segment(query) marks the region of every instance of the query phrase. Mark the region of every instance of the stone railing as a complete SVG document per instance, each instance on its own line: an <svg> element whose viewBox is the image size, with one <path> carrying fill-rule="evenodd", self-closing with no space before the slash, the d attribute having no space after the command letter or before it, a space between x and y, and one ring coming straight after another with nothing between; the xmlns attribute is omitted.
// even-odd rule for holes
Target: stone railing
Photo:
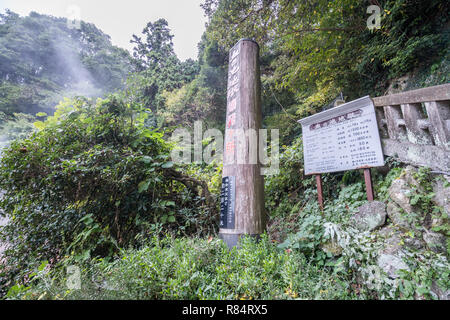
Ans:
<svg viewBox="0 0 450 320"><path fill-rule="evenodd" d="M393 156L402 162L408 163L419 166L426 166L438 171L450 172L450 84L442 85L419 89L391 95L376 97L372 99L374 103L382 142L383 153L388 156Z"/></svg>

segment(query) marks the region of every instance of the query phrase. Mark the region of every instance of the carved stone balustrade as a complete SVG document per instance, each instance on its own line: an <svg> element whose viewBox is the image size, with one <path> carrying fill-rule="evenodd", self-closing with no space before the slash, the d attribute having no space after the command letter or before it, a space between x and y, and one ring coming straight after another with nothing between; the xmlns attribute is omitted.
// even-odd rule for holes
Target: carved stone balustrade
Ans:
<svg viewBox="0 0 450 320"><path fill-rule="evenodd" d="M373 98L382 143L383 153L388 156L392 156L403 162L419 166L426 166L439 171L450 172L450 83L401 93Z"/></svg>

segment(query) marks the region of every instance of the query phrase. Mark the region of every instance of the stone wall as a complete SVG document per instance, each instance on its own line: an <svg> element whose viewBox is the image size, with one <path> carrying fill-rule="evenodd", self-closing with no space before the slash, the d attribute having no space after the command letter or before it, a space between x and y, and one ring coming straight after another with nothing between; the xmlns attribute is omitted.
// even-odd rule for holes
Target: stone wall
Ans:
<svg viewBox="0 0 450 320"><path fill-rule="evenodd" d="M422 193L427 192L415 177L419 169L412 166L407 166L399 177L393 181L389 189L389 198L386 203L378 201L369 202L360 207L352 218L352 223L358 230L372 232L382 244L377 254L376 262L378 267L391 279L399 278L400 270L412 271L404 258L414 252L421 254L431 251L448 259L446 230L438 228L449 224L450 208L450 188L444 185L450 182L450 178L445 176L437 176L432 183L433 195L432 204L442 209L441 213L429 212L411 201L411 192L414 188ZM431 291L434 298L444 300L450 300L450 288L441 288L433 281ZM419 295L415 299L422 299Z"/></svg>

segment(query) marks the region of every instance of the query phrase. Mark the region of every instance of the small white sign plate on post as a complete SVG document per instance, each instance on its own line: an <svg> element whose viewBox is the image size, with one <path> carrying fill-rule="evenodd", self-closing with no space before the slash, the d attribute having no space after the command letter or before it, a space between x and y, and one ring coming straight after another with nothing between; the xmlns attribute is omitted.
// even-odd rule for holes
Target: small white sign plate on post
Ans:
<svg viewBox="0 0 450 320"><path fill-rule="evenodd" d="M382 166L384 165L384 161L373 102L369 96L366 96L331 109L313 115L298 121L302 126L305 173L306 175Z"/></svg>

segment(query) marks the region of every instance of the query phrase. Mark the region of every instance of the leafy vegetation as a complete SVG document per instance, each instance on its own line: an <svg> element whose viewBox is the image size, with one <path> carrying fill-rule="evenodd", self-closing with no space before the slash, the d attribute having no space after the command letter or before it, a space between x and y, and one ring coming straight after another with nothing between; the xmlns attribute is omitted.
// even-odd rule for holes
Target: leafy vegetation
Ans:
<svg viewBox="0 0 450 320"><path fill-rule="evenodd" d="M125 50L112 45L109 37L92 24L81 22L79 29L69 27L66 18L57 18L32 12L28 17L21 17L8 9L4 14L0 14L0 111L9 115L18 112L33 114L42 111L51 113L54 107L63 97L76 95L99 96L106 92L110 92L123 87L123 82L128 74L132 70L130 54Z"/></svg>
<svg viewBox="0 0 450 320"><path fill-rule="evenodd" d="M8 225L0 228L0 241L8 243L0 275L0 295L10 299L409 299L417 298L435 299L437 290L450 289L448 256L428 249L419 250L404 244L415 240L422 228L406 231L389 224L402 248L404 267L396 278L390 277L377 265L377 255L390 238L380 232L361 232L352 226L351 217L365 201L364 181L358 171L323 175L325 203L323 212L317 206L315 182L303 174L303 145L298 119L320 111L339 94L350 100L365 95L380 95L393 88L396 78L409 75L407 88L448 83L448 3L441 1L386 0L377 2L382 8L381 29L369 30L366 25L368 2L351 0L323 1L251 0L247 1L205 0L202 6L208 18L207 28L200 41L197 61L180 61L174 52L171 31L165 19L147 23L140 35L133 35L131 41L135 46L132 54L111 45L110 38L93 25L82 22L80 30L68 28L66 19L32 13L26 18L9 11L0 16L0 142L13 141L3 149L0 165L1 215L9 219ZM226 106L228 51L239 39L251 37L257 40L261 48L262 107L264 127L281 129L280 174L265 177L265 207L269 215L267 232L260 241L244 238L239 247L229 250L216 237L218 222L218 201L222 172L221 163L177 165L171 161L169 135L178 126L192 128L193 121L202 120L206 127L223 129ZM441 221L430 230L449 236L448 219L443 208L435 204L432 191L436 180L422 168L414 177L419 183L410 188L409 201L422 215L408 217ZM392 158L386 160L388 171L374 171L374 185L377 198L389 203L389 188L403 173L402 165ZM67 267L80 266L82 289L67 290Z"/></svg>
<svg viewBox="0 0 450 320"><path fill-rule="evenodd" d="M66 268L75 262L67 256L56 268L36 269L29 281L10 287L7 298L36 299L280 299L412 299L418 296L428 299L436 298L433 287L448 288L448 263L445 257L430 251L418 251L405 246L405 260L409 269L401 270L399 278L391 279L376 264L378 250L384 245L385 240L382 235L353 229L349 220L353 211L363 202L364 194L361 184L351 184L341 190L338 198L326 201L325 211L321 212L314 200L310 201L297 212L288 213L285 217L293 231L280 243L273 238L275 234L270 230L258 242L251 238L242 239L238 248L228 249L224 243L216 238L202 239L195 238L153 237L139 249L124 249L112 258L98 258L75 264L81 268L81 289L68 289L67 284L71 277ZM411 235L404 234L400 241L407 241Z"/></svg>
<svg viewBox="0 0 450 320"><path fill-rule="evenodd" d="M33 123L35 122L36 118L28 114L18 113L14 113L11 117L3 113L0 113L0 143L6 143L9 141L17 139L22 139L27 137L29 133L35 130Z"/></svg>
<svg viewBox="0 0 450 320"><path fill-rule="evenodd" d="M5 192L1 205L10 217L4 240L13 246L6 254L11 276L24 272L35 259L57 260L65 255L72 255L77 262L93 256L110 256L120 248L138 244L139 240L164 231L182 235L207 234L215 229L215 207L209 203L212 199L204 183L181 173L170 160L170 147L162 138L163 134L146 125L147 112L138 105L127 104L117 96L95 102L87 99L66 100L57 106L55 114L37 125L43 129L26 139L15 141L4 151L0 172L0 186ZM203 188L200 195L197 188Z"/></svg>
<svg viewBox="0 0 450 320"><path fill-rule="evenodd" d="M258 243L248 238L243 240L239 249L228 250L225 244L218 240L171 239L167 238L160 240L154 239L142 250L129 250L121 252L120 258L111 263L101 259L92 263L88 269L83 270L83 290L67 290L66 284L67 278L65 274L47 273L43 269L33 277L32 283L39 283L38 286L18 286L11 289L7 297L35 299L41 298L88 299L241 299L293 299L297 298L316 299L351 298L356 296L348 289L348 283L330 269L322 269L311 263L299 252L279 251L265 236Z"/></svg>
<svg viewBox="0 0 450 320"><path fill-rule="evenodd" d="M165 108L165 99L164 92L176 89L191 81L198 72L198 63L190 59L180 62L173 49L172 36L166 20L160 19L153 23L149 22L143 30L142 34L145 38L140 37L133 35L131 42L135 44L133 54L137 72L129 79L128 84L129 88L135 87L135 101L141 103L148 108L151 109L160 120L158 124L162 125L165 119L160 117Z"/></svg>

